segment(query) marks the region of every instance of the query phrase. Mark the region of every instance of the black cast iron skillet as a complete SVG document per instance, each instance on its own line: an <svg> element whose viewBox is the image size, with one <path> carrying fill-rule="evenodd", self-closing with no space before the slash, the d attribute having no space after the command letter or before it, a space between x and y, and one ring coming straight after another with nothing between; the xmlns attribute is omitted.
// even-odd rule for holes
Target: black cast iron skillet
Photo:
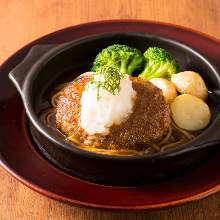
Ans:
<svg viewBox="0 0 220 220"><path fill-rule="evenodd" d="M190 47L174 40L148 34L129 32L115 32L85 37L79 40L59 45L37 45L32 48L24 60L9 73L9 77L13 82L21 95L30 123L31 132L34 140L40 150L53 164L70 173L81 178L95 182L105 184L127 186L133 186L154 183L172 176L188 171L208 158L216 151L220 142L220 116L219 112L220 102L219 94L220 86L220 78L219 73L214 64L201 54ZM39 118L40 112L45 108L49 107L50 93L53 87L60 83L70 81L91 68L91 64L98 52L103 48L114 43L124 44L138 48L143 52L150 46L158 46L167 50L173 55L180 65L182 70L192 70L200 72L210 90L208 102L212 112L212 121L209 127L205 130L192 141L167 151L153 155L121 157L98 154L91 152L85 151L67 143L52 129L46 126Z"/></svg>

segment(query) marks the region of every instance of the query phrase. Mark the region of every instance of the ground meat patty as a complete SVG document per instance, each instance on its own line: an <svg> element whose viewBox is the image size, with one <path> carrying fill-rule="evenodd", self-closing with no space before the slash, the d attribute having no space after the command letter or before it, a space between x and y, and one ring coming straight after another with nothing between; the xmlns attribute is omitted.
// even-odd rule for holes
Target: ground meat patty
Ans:
<svg viewBox="0 0 220 220"><path fill-rule="evenodd" d="M110 133L106 136L99 136L101 135L92 136L88 135L79 125L80 113L80 98L86 84L89 80L88 76L71 83L63 90L63 94L59 97L57 105L56 122L58 130L59 129L68 136L73 135L77 136L80 140L86 144L93 145L97 147L104 147L109 146L114 149L121 148L136 149L140 149L146 146L159 141L168 130L170 122L170 114L169 107L166 103L161 90L148 81L137 77L131 77L133 89L137 92L137 97L134 105L133 112L126 121L123 122L119 125L115 125L110 128Z"/></svg>

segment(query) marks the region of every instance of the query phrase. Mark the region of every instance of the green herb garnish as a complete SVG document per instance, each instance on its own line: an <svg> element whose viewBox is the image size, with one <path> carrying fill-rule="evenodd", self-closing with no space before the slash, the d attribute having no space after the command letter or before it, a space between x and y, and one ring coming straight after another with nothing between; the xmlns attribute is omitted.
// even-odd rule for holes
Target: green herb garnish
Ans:
<svg viewBox="0 0 220 220"><path fill-rule="evenodd" d="M100 88L104 89L114 95L118 94L120 90L120 80L125 76L116 69L114 68L109 66L105 66L105 67L100 68L98 72L91 78L90 83L96 85L98 89L97 95L97 99L99 99L100 98L99 91ZM95 77L95 75L99 75L99 77Z"/></svg>

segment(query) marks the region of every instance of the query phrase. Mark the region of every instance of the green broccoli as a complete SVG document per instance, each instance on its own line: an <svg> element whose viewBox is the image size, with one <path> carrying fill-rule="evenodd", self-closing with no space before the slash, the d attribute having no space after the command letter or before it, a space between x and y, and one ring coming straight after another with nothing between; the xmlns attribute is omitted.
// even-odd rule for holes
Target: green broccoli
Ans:
<svg viewBox="0 0 220 220"><path fill-rule="evenodd" d="M179 69L179 66L172 56L165 50L161 48L155 47L150 47L145 51L144 55L146 62L145 67L141 74L139 74L139 77L150 80L150 79L155 78L160 78L158 77L170 79L172 75L176 73Z"/></svg>
<svg viewBox="0 0 220 220"><path fill-rule="evenodd" d="M140 71L144 62L144 58L142 54L138 49L127 46L125 45L115 44L105 48L97 55L93 64L92 71L97 72L103 67L105 66L109 66L114 68L124 74L126 74L130 75L136 71Z"/></svg>

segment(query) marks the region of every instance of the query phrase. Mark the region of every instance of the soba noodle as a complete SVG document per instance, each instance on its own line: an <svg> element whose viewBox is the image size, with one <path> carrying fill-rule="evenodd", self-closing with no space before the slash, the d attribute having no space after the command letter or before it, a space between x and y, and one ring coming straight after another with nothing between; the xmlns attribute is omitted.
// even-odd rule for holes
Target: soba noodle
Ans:
<svg viewBox="0 0 220 220"><path fill-rule="evenodd" d="M54 92L52 95L51 102L52 108L49 109L44 112L41 117L46 125L50 127L52 127L58 131L56 132L62 133L62 135L65 141L71 144L71 143L75 143L81 148L85 150L102 154L122 156L143 155L148 154L154 152L152 153L162 152L180 145L187 142L195 137L194 136L194 135L180 128L172 121L166 134L159 143L155 143L150 146L146 146L146 149L140 150L141 151L129 149L108 149L97 147L87 145L82 143L77 137L73 135L69 136L65 136L62 132L57 129L55 123L52 122L51 118L54 117L55 119L57 101L59 97L63 95L63 88L69 83L64 83L55 88ZM84 74L76 78L78 79L89 74Z"/></svg>

